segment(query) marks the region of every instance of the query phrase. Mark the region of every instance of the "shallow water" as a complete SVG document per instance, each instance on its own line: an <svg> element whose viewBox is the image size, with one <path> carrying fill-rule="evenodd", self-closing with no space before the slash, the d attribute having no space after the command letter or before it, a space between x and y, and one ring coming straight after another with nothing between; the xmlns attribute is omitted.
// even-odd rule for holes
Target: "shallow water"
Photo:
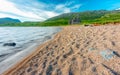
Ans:
<svg viewBox="0 0 120 75"><path fill-rule="evenodd" d="M13 55L14 54L15 54L20 51L23 50L31 45L33 44L31 43L39 43L39 44L44 42L45 41L52 38L50 37L55 34L59 31L61 30L61 28L55 27L0 27L0 62L3 61L3 60L8 58L8 57ZM7 46L3 46L5 42L6 43L10 43L8 42L15 42L16 44L16 46L14 47Z"/></svg>

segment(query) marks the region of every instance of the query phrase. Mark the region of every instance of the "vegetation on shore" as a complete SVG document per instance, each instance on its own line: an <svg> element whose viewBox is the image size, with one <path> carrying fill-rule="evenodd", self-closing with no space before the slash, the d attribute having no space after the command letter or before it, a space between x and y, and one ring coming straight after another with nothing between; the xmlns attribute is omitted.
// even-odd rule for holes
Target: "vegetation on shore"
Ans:
<svg viewBox="0 0 120 75"><path fill-rule="evenodd" d="M116 23L120 22L120 11L118 10L111 11L103 10L96 10L94 11L88 11L82 12L68 13L62 14L58 16L53 17L43 22L28 22L18 23L14 23L0 24L0 26L60 26L65 25L63 26L69 25L69 20L75 17L80 18L81 22L80 25L85 24L103 24L112 23Z"/></svg>

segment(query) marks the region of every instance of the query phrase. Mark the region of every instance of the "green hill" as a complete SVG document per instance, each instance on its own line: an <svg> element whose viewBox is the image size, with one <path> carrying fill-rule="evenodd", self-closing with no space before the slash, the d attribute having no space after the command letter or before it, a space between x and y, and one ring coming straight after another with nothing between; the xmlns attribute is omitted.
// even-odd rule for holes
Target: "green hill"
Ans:
<svg viewBox="0 0 120 75"><path fill-rule="evenodd" d="M76 18L74 17L80 18L81 22L80 20L80 25L85 24L102 24L111 23L120 22L120 11L118 10L109 11L105 10L97 10L93 11L89 11L81 12L67 13L61 14L61 15L50 18L43 22L30 22L16 23L2 24L0 25L3 26L58 26L65 25L69 25L69 23L67 23L71 20L69 19Z"/></svg>
<svg viewBox="0 0 120 75"><path fill-rule="evenodd" d="M45 21L48 21L46 22L55 21L60 21L61 20L65 22L65 24L68 24L68 21L73 18L76 17L80 18L81 22L81 24L85 23L89 23L90 21L90 23L95 20L100 18L106 14L111 12L109 11L103 10L99 10L97 11L88 11L82 12L72 13L68 13L64 14L51 18Z"/></svg>
<svg viewBox="0 0 120 75"><path fill-rule="evenodd" d="M72 18L76 17L80 18L81 22L80 24L93 24L94 23L103 24L116 22L120 22L120 11L115 11L117 10L112 11L100 10L96 11L88 11L84 12L72 13L68 13L64 14L51 18L45 21L48 21L46 22L56 21L56 22L61 20L65 22L63 23L67 25L69 20Z"/></svg>
<svg viewBox="0 0 120 75"><path fill-rule="evenodd" d="M20 20L16 19L8 18L0 18L0 24L4 24L13 23L20 23Z"/></svg>

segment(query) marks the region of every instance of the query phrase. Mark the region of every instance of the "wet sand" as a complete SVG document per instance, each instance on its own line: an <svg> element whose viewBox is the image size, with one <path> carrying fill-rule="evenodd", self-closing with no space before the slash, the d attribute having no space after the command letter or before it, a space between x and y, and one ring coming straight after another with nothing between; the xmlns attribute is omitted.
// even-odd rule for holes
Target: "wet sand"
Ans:
<svg viewBox="0 0 120 75"><path fill-rule="evenodd" d="M11 68L2 74L5 75L120 75L120 26L118 25L114 26L110 25L112 26L105 26L87 27L74 26L64 27L64 29L62 31L55 35L54 39L51 40L39 46L36 50L36 51L31 54L23 59L21 62L19 62Z"/></svg>

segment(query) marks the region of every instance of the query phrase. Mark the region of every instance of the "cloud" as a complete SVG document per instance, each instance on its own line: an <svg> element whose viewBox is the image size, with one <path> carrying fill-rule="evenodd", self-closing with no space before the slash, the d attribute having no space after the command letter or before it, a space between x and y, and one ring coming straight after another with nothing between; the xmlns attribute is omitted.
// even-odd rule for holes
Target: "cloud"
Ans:
<svg viewBox="0 0 120 75"><path fill-rule="evenodd" d="M18 6L17 8L15 4L7 0L0 0L0 15L3 15L1 16L0 17L9 17L16 18L20 19L24 21L30 20L37 21L41 21L46 19L47 18L48 18L58 15L57 13L48 11L46 10L39 9L31 7L29 7L25 6L25 9L21 9L20 6L18 9ZM42 16L45 15L47 16ZM3 12L5 13L2 13ZM10 14L11 13L13 14Z"/></svg>
<svg viewBox="0 0 120 75"><path fill-rule="evenodd" d="M32 12L27 11L23 11L19 10L16 6L15 8L15 4L6 0L0 0L0 6L1 4L0 9L0 11L3 12L7 12L19 15L26 17L32 19L30 18L40 19L41 19L41 18L37 16L37 15ZM6 16L8 16L7 14ZM17 16L16 18L18 18ZM1 13L0 12L0 14L1 14ZM4 13L4 15L5 15L5 14ZM9 15L10 15L10 14L9 13ZM11 16L12 16L12 15L11 14ZM15 16L14 15L14 17L15 17Z"/></svg>
<svg viewBox="0 0 120 75"><path fill-rule="evenodd" d="M56 5L55 10L63 13L68 13L75 9L77 9L81 7L83 5L81 4L77 4L73 1L69 2L64 3L66 4L62 4Z"/></svg>
<svg viewBox="0 0 120 75"><path fill-rule="evenodd" d="M118 9L114 9L116 10L120 10L120 8L116 8Z"/></svg>
<svg viewBox="0 0 120 75"><path fill-rule="evenodd" d="M65 8L65 5L61 4L56 6L56 10L60 9Z"/></svg>
<svg viewBox="0 0 120 75"><path fill-rule="evenodd" d="M11 17L15 18L17 17L12 15L1 13L0 12L0 17Z"/></svg>
<svg viewBox="0 0 120 75"><path fill-rule="evenodd" d="M65 5L68 6L69 6L75 3L75 1L68 1L70 2L66 2Z"/></svg>
<svg viewBox="0 0 120 75"><path fill-rule="evenodd" d="M71 8L73 9L77 9L81 7L82 5L83 4L79 4L75 5Z"/></svg>
<svg viewBox="0 0 120 75"><path fill-rule="evenodd" d="M68 13L72 11L73 9L77 9L82 5L80 4L75 4L74 5L75 1L73 1L62 3L54 4L54 1L53 4L50 0L50 3L45 2L47 3L42 2L42 0L41 1L37 0L18 0L20 1L12 0L0 0L0 17L8 17L20 19L22 21L43 21L47 19L58 15L64 13Z"/></svg>
<svg viewBox="0 0 120 75"><path fill-rule="evenodd" d="M57 5L55 8L56 11L64 13L68 13L71 12L70 8L66 7L66 5L60 4L61 5Z"/></svg>

